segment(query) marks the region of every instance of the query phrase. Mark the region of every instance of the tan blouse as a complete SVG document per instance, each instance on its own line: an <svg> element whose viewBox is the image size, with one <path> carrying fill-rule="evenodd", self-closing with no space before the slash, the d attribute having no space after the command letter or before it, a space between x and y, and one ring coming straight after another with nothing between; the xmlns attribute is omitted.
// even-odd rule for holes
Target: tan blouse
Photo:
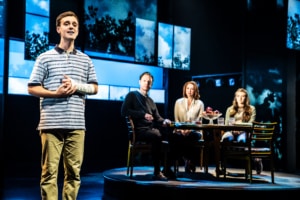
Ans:
<svg viewBox="0 0 300 200"><path fill-rule="evenodd" d="M200 100L198 99L191 102L190 106L188 106L188 99L184 97L183 97L176 100L174 108L174 116L175 122L179 122L196 121L200 120L202 114L204 110L204 103Z"/></svg>

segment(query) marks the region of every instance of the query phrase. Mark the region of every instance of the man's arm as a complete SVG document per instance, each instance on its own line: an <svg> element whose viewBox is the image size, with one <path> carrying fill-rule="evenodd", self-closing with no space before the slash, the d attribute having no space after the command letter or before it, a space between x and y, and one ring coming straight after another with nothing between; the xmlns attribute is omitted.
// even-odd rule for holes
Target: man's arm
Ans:
<svg viewBox="0 0 300 200"><path fill-rule="evenodd" d="M75 88L76 92L78 92L82 94L88 94L92 95L93 94L97 94L98 90L98 85L94 83L79 83L68 77L69 76L64 75L64 78L62 82L65 83L65 81L68 82L66 81L71 81L71 86Z"/></svg>
<svg viewBox="0 0 300 200"><path fill-rule="evenodd" d="M131 116L134 118L145 118L145 115L146 113L144 109L137 99L136 94L133 92L129 92L126 96L122 105L121 110L121 115L125 117L126 116Z"/></svg>

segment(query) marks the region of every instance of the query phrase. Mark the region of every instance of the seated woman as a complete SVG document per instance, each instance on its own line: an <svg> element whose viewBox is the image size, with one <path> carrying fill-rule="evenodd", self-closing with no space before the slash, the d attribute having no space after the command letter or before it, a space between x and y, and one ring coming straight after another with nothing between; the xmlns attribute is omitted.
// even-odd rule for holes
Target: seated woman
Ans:
<svg viewBox="0 0 300 200"><path fill-rule="evenodd" d="M189 81L184 84L183 89L183 97L176 100L174 108L174 114L175 122L189 122L196 121L200 120L202 112L204 111L204 103L200 100L200 96L197 83L193 81ZM177 156L183 156L185 163L185 172L195 172L195 165L193 164L195 160L197 151L190 144L190 142L197 141L202 138L202 132L194 130L189 130L175 129L173 134L174 144L177 146L173 150Z"/></svg>
<svg viewBox="0 0 300 200"><path fill-rule="evenodd" d="M256 117L256 110L254 106L250 105L250 101L247 90L243 88L239 88L235 93L232 105L227 108L225 118L225 124L228 125L231 118L234 118L234 123L250 123L254 121ZM245 142L246 140L246 134L245 132L237 131L228 131L223 134L221 141L231 141L235 140L238 142Z"/></svg>

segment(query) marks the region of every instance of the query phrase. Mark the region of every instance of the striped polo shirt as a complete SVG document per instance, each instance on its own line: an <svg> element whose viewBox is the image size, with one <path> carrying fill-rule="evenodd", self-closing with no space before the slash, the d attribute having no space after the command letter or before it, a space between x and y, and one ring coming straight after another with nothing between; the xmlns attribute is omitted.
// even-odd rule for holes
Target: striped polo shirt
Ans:
<svg viewBox="0 0 300 200"><path fill-rule="evenodd" d="M55 48L43 53L38 56L34 65L33 70L28 83L28 86L43 86L45 89L55 91L61 84L64 75L66 75L78 83L86 84L87 83L93 83L98 84L98 83L94 66L89 56L77 50L70 53L68 53L56 46ZM40 119L37 130L54 129L77 129L86 130L85 123L85 102L86 96L78 93L75 93L67 97L55 98L40 97Z"/></svg>

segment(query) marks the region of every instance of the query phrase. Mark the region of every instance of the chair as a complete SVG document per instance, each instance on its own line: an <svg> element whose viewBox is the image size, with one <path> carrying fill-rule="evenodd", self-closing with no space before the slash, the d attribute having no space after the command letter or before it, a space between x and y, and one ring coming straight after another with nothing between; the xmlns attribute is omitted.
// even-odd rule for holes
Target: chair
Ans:
<svg viewBox="0 0 300 200"><path fill-rule="evenodd" d="M191 145L197 149L199 149L199 166L201 171L204 166L205 168L205 172L208 172L208 167L206 162L204 162L205 159L204 158L205 142L202 138L197 141L189 143ZM175 159L174 172L178 173L179 171L180 160L179 162L178 158L176 161Z"/></svg>
<svg viewBox="0 0 300 200"><path fill-rule="evenodd" d="M246 143L231 142L227 142L223 141L221 144L221 148L223 159L223 167L224 177L226 180L226 170L228 159L238 159L246 161L245 172L245 177L247 181L248 178L251 184L252 182L252 162L255 158L266 159L270 160L271 182L274 183L274 165L273 156L274 152L273 147L274 133L277 122L252 122L252 130L247 136Z"/></svg>
<svg viewBox="0 0 300 200"><path fill-rule="evenodd" d="M129 175L131 179L133 176L133 170L135 163L135 156L139 153L150 153L152 145L149 143L142 141L136 141L136 138L134 124L132 118L129 116L127 116L125 117L128 130L128 138L129 140L127 158L127 176ZM168 143L169 145L168 141L162 141L162 150L164 153L164 167L166 170L167 163Z"/></svg>

